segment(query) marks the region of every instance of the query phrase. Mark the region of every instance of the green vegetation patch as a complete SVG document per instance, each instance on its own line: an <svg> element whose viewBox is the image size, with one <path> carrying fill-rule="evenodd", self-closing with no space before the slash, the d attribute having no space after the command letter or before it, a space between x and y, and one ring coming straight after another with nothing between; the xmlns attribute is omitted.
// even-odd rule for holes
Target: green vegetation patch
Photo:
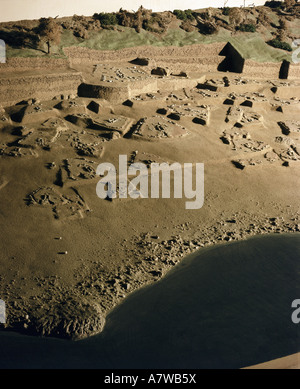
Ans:
<svg viewBox="0 0 300 389"><path fill-rule="evenodd" d="M245 32L254 32L252 33L256 32L256 26L253 24L242 24L236 28L240 31Z"/></svg>
<svg viewBox="0 0 300 389"><path fill-rule="evenodd" d="M179 10L177 9L173 11L173 13L177 18L178 19L185 21L188 20L193 20L195 19L194 12L191 10L190 9L186 10Z"/></svg>
<svg viewBox="0 0 300 389"><path fill-rule="evenodd" d="M118 19L116 14L114 13L101 13L93 16L95 17L93 18L97 18L100 22L102 26L115 25L119 24L118 23Z"/></svg>
<svg viewBox="0 0 300 389"><path fill-rule="evenodd" d="M279 9L284 8L283 2L281 1L275 1L271 0L273 1L266 1L264 5L267 7L275 9Z"/></svg>
<svg viewBox="0 0 300 389"><path fill-rule="evenodd" d="M277 39L274 39L267 42L270 46L284 50L288 51L292 51L292 48L289 43L285 42L283 42Z"/></svg>
<svg viewBox="0 0 300 389"><path fill-rule="evenodd" d="M244 59L249 59L253 60L257 62L281 62L284 60L291 61L291 55L287 53L270 46L262 39L258 33L255 33L245 39L245 36L230 37L229 41L241 54Z"/></svg>
<svg viewBox="0 0 300 389"><path fill-rule="evenodd" d="M136 27L115 25L110 28L89 30L86 38L74 35L73 30L63 28L61 32L60 43L53 42L50 54L46 54L46 46L43 50L42 44L39 48L27 47L22 48L8 45L7 50L7 57L33 57L48 56L56 58L65 58L64 47L78 46L96 50L118 50L123 48L143 46L175 46L179 47L187 45L198 44L208 44L216 42L228 42L232 43L245 59L251 59L258 62L280 62L284 60L291 61L290 46L280 42L275 42L267 44L259 32L254 30L251 23L240 25L239 30L245 32L232 36L232 32L224 28L220 28L216 33L207 35L199 32L196 28L191 31L187 31L181 28L169 28L163 33L156 34L143 28L137 31ZM116 14L103 14L107 23L114 23ZM159 16L153 12L149 20L152 22L157 20L157 25L159 28ZM185 11L185 15L190 14ZM100 19L101 14L97 14ZM109 17L113 17L112 21Z"/></svg>

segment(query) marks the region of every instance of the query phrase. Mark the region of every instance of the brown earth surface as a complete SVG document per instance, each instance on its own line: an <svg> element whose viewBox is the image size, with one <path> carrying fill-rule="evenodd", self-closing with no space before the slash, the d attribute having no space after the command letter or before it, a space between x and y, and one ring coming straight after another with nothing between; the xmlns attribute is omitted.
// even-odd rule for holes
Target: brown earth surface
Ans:
<svg viewBox="0 0 300 389"><path fill-rule="evenodd" d="M0 296L7 304L8 314L6 328L29 333L75 339L83 338L102 331L107 314L131 292L160 278L189 253L210 245L243 239L258 234L300 232L299 205L300 121L299 80L283 80L212 71L205 73L202 65L189 70L185 64L174 66L170 60L164 76L150 74L151 70L160 65L157 61L145 67L128 62L141 54L153 60L154 49L131 50L117 64L108 52L106 61L73 61L70 69L32 72L1 74L0 85L10 84L13 97L3 99L0 115L0 202L0 224L2 233L0 261L1 271ZM111 162L117 167L120 154L128 156L128 162L142 162L149 166L153 162L205 163L205 198L203 208L196 210L185 210L186 199L123 199L103 200L97 197L96 188L99 178L96 174L98 163ZM106 87L107 94L90 96L91 87L78 94L78 86L83 82L90 85ZM26 87L16 80L23 80L35 77ZM190 56L188 47L177 54ZM155 50L163 55L165 49ZM179 70L188 74L178 76ZM176 52L170 49L169 57ZM112 93L114 87L118 96Z"/></svg>
<svg viewBox="0 0 300 389"><path fill-rule="evenodd" d="M280 358L260 364L245 368L246 369L300 369L300 353L298 353L292 355Z"/></svg>

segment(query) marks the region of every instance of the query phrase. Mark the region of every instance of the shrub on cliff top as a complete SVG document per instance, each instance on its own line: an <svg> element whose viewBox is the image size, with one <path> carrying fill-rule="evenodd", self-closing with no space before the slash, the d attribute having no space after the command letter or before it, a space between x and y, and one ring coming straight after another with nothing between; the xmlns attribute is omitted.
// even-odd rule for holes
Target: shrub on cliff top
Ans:
<svg viewBox="0 0 300 389"><path fill-rule="evenodd" d="M118 19L116 15L117 14L111 13L101 13L97 15L98 19L100 22L102 26L114 25L118 24ZM94 16L95 18L95 15Z"/></svg>
<svg viewBox="0 0 300 389"><path fill-rule="evenodd" d="M230 12L230 7L223 7L222 10L222 14L226 16L228 16Z"/></svg>
<svg viewBox="0 0 300 389"><path fill-rule="evenodd" d="M282 1L277 1L271 0L273 1L266 1L264 5L265 6L271 8L283 8L283 4Z"/></svg>
<svg viewBox="0 0 300 389"><path fill-rule="evenodd" d="M195 18L192 10L188 9L189 10L177 10L177 9L173 11L173 13L177 18L178 19L185 21L188 20L194 20Z"/></svg>
<svg viewBox="0 0 300 389"><path fill-rule="evenodd" d="M281 49L288 51L292 51L292 48L289 43L285 42L282 42L278 39L274 39L267 42L267 43L273 47Z"/></svg>
<svg viewBox="0 0 300 389"><path fill-rule="evenodd" d="M242 24L236 28L239 29L237 30L244 32L253 32L253 34L256 30L256 26L253 24Z"/></svg>

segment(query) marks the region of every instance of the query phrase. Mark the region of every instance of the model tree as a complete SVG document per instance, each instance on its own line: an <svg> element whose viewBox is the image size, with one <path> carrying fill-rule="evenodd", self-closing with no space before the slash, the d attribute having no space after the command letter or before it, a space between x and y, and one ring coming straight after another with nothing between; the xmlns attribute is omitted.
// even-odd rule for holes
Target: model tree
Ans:
<svg viewBox="0 0 300 389"><path fill-rule="evenodd" d="M47 53L50 54L51 50L51 46L56 43L56 45L60 43L61 35L61 26L57 24L57 22L52 18L42 18L39 20L38 33L42 41L44 41L47 45L48 50Z"/></svg>
<svg viewBox="0 0 300 389"><path fill-rule="evenodd" d="M285 0L285 5L286 9L288 9L294 6L297 2L296 0Z"/></svg>
<svg viewBox="0 0 300 389"><path fill-rule="evenodd" d="M230 8L229 13L229 20L231 25L236 26L240 25L244 20L244 15L241 9L237 7L232 7L234 8Z"/></svg>

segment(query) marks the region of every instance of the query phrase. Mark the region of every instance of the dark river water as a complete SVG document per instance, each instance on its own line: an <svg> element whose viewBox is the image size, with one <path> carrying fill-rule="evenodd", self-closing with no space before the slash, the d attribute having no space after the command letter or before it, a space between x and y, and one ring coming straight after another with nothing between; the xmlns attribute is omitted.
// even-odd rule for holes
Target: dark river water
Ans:
<svg viewBox="0 0 300 389"><path fill-rule="evenodd" d="M186 258L160 281L155 284L133 293L108 316L106 326L101 334L76 342L56 339L26 336L11 332L0 332L0 368L56 368L145 369L220 369L244 367L295 353L300 351L300 324L294 324L291 318L293 310L292 301L300 298L300 234L261 236L242 241L204 249Z"/></svg>

